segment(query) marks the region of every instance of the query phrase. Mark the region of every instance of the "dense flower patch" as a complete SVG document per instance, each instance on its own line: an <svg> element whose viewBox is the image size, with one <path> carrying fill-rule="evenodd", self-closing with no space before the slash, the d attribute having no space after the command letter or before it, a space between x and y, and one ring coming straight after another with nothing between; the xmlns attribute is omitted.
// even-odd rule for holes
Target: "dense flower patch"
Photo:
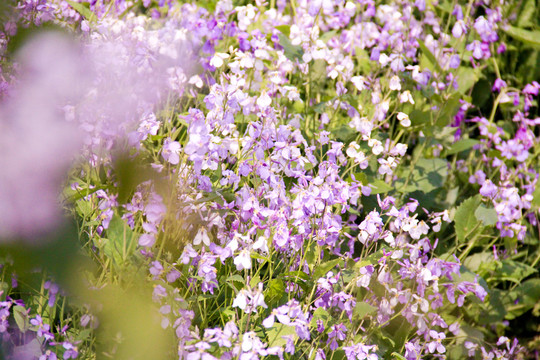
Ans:
<svg viewBox="0 0 540 360"><path fill-rule="evenodd" d="M316 0L236 2L225 0L188 4L170 0L114 1L22 0L5 5L0 47L2 58L0 124L0 233L1 243L0 356L10 359L149 359L406 359L439 358L510 359L538 357L540 304L539 141L540 44L535 2L357 0L353 1Z"/></svg>

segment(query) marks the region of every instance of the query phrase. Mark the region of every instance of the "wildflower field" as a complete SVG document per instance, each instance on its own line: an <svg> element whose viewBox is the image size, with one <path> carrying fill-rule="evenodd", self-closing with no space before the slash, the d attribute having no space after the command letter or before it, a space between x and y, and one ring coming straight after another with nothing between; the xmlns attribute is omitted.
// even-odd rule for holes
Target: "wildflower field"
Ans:
<svg viewBox="0 0 540 360"><path fill-rule="evenodd" d="M0 360L111 359L303 359L307 360L400 359L540 359L540 122L540 4L535 0L214 0L190 2L176 0L3 0L0 4Z"/></svg>

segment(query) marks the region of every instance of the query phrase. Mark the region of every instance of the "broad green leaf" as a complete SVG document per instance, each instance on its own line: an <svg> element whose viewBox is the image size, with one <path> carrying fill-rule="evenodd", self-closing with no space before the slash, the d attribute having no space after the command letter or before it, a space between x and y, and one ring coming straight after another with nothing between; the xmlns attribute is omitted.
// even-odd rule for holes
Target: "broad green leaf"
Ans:
<svg viewBox="0 0 540 360"><path fill-rule="evenodd" d="M365 173L361 172L356 172L358 173L351 174L351 179L353 179L362 183L362 185L366 186L368 183L368 179Z"/></svg>
<svg viewBox="0 0 540 360"><path fill-rule="evenodd" d="M410 193L408 192L420 191L424 193L428 193L443 186L447 177L448 173L447 161L439 158L433 158L429 159L425 158L421 158L416 162L415 166L410 175L409 183L404 188L405 182L405 176L409 176L409 174L404 173L402 178L396 181L396 186L401 192ZM407 172L408 168L403 171Z"/></svg>
<svg viewBox="0 0 540 360"><path fill-rule="evenodd" d="M65 0L70 6L86 19L89 21L93 21L96 19L96 15L87 7L80 3L70 0Z"/></svg>
<svg viewBox="0 0 540 360"><path fill-rule="evenodd" d="M540 186L536 186L536 188L533 194L533 196L532 205L536 207L540 207Z"/></svg>
<svg viewBox="0 0 540 360"><path fill-rule="evenodd" d="M288 25L278 25L280 26L276 26L275 28L288 38L290 35L290 26Z"/></svg>
<svg viewBox="0 0 540 360"><path fill-rule="evenodd" d="M278 346L282 347L286 345L287 340L282 336L291 335L297 338L295 327L282 324L276 322L271 328L267 330L268 347L273 347Z"/></svg>
<svg viewBox="0 0 540 360"><path fill-rule="evenodd" d="M458 68L456 77L457 75L458 91L462 94L466 94L475 84L479 79L478 70L463 66Z"/></svg>
<svg viewBox="0 0 540 360"><path fill-rule="evenodd" d="M517 286L514 290L510 292L503 298L503 302L505 303L507 311L506 319L511 320L525 313L534 307L540 300L540 279L537 278L528 280Z"/></svg>
<svg viewBox="0 0 540 360"><path fill-rule="evenodd" d="M480 220L483 224L485 226L490 226L495 224L498 220L498 216L496 211L492 208L488 208L483 205L479 205L474 214L475 214L476 219Z"/></svg>
<svg viewBox="0 0 540 360"><path fill-rule="evenodd" d="M479 252L481 253L476 253L468 256L463 260L463 264L469 269L474 272L480 273L480 269L484 269L490 267L490 266L494 268L496 266L493 264L495 260L491 252Z"/></svg>
<svg viewBox="0 0 540 360"><path fill-rule="evenodd" d="M479 224L479 220L473 215L481 202L481 195L477 195L462 202L461 205L457 208L456 213L454 218L456 234L457 238L459 242L464 242L470 240L466 238L472 235L472 230Z"/></svg>
<svg viewBox="0 0 540 360"><path fill-rule="evenodd" d="M461 105L460 98L459 94L455 93L446 100L444 102L436 120L435 125L439 126L444 127L451 123L454 117L458 111Z"/></svg>
<svg viewBox="0 0 540 360"><path fill-rule="evenodd" d="M306 281L307 281L310 279L309 275L302 271L298 270L297 271L293 271L283 274L284 277L287 277L287 280L293 280L296 278Z"/></svg>
<svg viewBox="0 0 540 360"><path fill-rule="evenodd" d="M323 263L316 267L313 273L313 280L316 281L320 278L323 277L330 271L338 264L343 260L339 258L337 258Z"/></svg>
<svg viewBox="0 0 540 360"><path fill-rule="evenodd" d="M441 73L443 72L441 67L433 53L432 53L422 40L418 39L417 40L417 41L421 50L423 55L426 57L431 68L430 70L435 71L435 70Z"/></svg>
<svg viewBox="0 0 540 360"><path fill-rule="evenodd" d="M264 292L264 296L266 303L270 306L278 303L285 293L285 285L282 280L278 278L279 279L271 279L268 283Z"/></svg>
<svg viewBox="0 0 540 360"><path fill-rule="evenodd" d="M93 207L90 201L87 201L83 199L81 199L77 201L76 206L76 210L78 214L79 215L83 218L85 219L89 219L93 213L94 211Z"/></svg>
<svg viewBox="0 0 540 360"><path fill-rule="evenodd" d="M331 130L331 133L335 135L339 141L348 142L351 140L357 135L355 130L354 130L350 127L347 125L342 125L338 127Z"/></svg>
<svg viewBox="0 0 540 360"><path fill-rule="evenodd" d="M315 263L319 260L320 252L321 251L317 251L317 246L315 242L311 242L305 251L305 260L307 263L310 270L313 270Z"/></svg>
<svg viewBox="0 0 540 360"><path fill-rule="evenodd" d="M369 184L372 189L371 194L377 194L386 193L394 189L394 188L382 180L378 179L374 179L374 180L369 181Z"/></svg>
<svg viewBox="0 0 540 360"><path fill-rule="evenodd" d="M503 291L496 289L490 289L489 302L482 304L482 308L479 314L478 319L481 324L486 324L486 325L501 321L505 318L507 312L504 305L501 300L504 293Z"/></svg>
<svg viewBox="0 0 540 360"><path fill-rule="evenodd" d="M303 51L302 47L293 45L287 36L283 34L278 34L279 42L281 46L282 46L284 50L284 54L289 60L293 61L302 59Z"/></svg>
<svg viewBox="0 0 540 360"><path fill-rule="evenodd" d="M313 105L315 106L310 107L310 111L311 110L315 113L322 114L325 112L326 108L327 107L326 102L320 102L320 103Z"/></svg>
<svg viewBox="0 0 540 360"><path fill-rule="evenodd" d="M411 124L415 126L421 126L430 123L431 119L431 117L430 112L426 111L423 111L416 109L409 114L410 121L411 119Z"/></svg>
<svg viewBox="0 0 540 360"><path fill-rule="evenodd" d="M508 259L505 259L500 262L498 267L495 273L496 278L503 280L508 280L519 284L522 280L533 274L538 271L536 269L524 263Z"/></svg>
<svg viewBox="0 0 540 360"><path fill-rule="evenodd" d="M507 34L516 39L528 45L535 47L540 47L540 30L531 31L511 26L506 27L508 28L503 29Z"/></svg>
<svg viewBox="0 0 540 360"><path fill-rule="evenodd" d="M331 318L330 313L329 315L328 311L321 307L319 307L314 311L313 316L310 322L310 326L313 328L317 328L317 320L322 320L326 328L328 327L328 322Z"/></svg>
<svg viewBox="0 0 540 360"><path fill-rule="evenodd" d="M523 3L517 22L518 27L521 28L531 27L534 26L534 18L536 11L536 0L525 0Z"/></svg>
<svg viewBox="0 0 540 360"><path fill-rule="evenodd" d="M323 84L327 79L327 69L326 71L327 63L324 59L317 59L310 63L309 74L310 80L314 86L323 86ZM317 104L312 107L313 111L317 113L322 114L327 107L325 98L323 98L321 102ZM350 100L349 103L353 103Z"/></svg>
<svg viewBox="0 0 540 360"><path fill-rule="evenodd" d="M375 313L378 309L378 308L369 304L365 302L357 302L354 309L353 310L353 317L354 317L360 320L364 318L368 315Z"/></svg>
<svg viewBox="0 0 540 360"><path fill-rule="evenodd" d="M109 224L107 231L107 239L109 240L104 243L103 249L106 255L112 258L118 265L122 265L133 253L137 244L134 238L134 233L124 220L115 213Z"/></svg>
<svg viewBox="0 0 540 360"><path fill-rule="evenodd" d="M451 155L470 149L474 146L479 143L479 141L475 139L462 139L451 145L449 149L445 151L444 155L446 156Z"/></svg>
<svg viewBox="0 0 540 360"><path fill-rule="evenodd" d="M326 31L321 34L319 38L321 40L325 42L325 43L333 37L336 36L337 32L336 30L332 30L330 31Z"/></svg>
<svg viewBox="0 0 540 360"><path fill-rule="evenodd" d="M29 320L28 311L23 307L18 305L13 307L13 315L15 319L15 321L18 327L22 333L26 332L29 328Z"/></svg>
<svg viewBox="0 0 540 360"><path fill-rule="evenodd" d="M83 341L87 339L92 335L93 331L94 330L88 329L82 329L77 335L76 339L80 341Z"/></svg>

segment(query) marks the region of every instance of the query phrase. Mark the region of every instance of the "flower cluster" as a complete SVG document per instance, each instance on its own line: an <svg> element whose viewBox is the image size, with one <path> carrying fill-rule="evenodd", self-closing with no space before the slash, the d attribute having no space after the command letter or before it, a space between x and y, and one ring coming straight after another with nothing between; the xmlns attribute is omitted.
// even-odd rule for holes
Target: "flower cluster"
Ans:
<svg viewBox="0 0 540 360"><path fill-rule="evenodd" d="M512 6L490 2L362 1L274 1L235 6L231 0L219 0L206 7L153 0L90 2L21 0L1 38L1 56L19 28L53 22L76 34L80 53L69 52L75 59L84 58L83 68L54 69L52 74L24 69L25 51L12 66L20 71L0 73L9 112L0 114L1 128L33 138L47 153L30 148L17 155L30 141L10 141L0 160L10 176L0 176L0 199L15 199L16 211L0 204L0 238L30 237L55 225L51 209L58 210L58 175L76 158L65 156L71 139L78 156L69 177L65 203L79 224L83 252L98 265L96 272L88 271L86 285L94 289L145 283L161 326L176 342L169 355L183 359L333 358L338 355L350 359L406 358L518 358L528 353L508 321L538 312L537 234L540 200L538 189L538 81L520 82L502 71L506 37L527 38L513 27ZM33 333L39 347L32 353L41 359L70 358L123 346L123 334L103 340L108 325L92 312L104 304L85 306L56 325L57 308L65 318L62 288L46 277L30 308L12 297L25 295L13 284L0 301L0 333L7 344L15 330L9 319L14 318L20 333ZM36 130L27 125L22 104L45 86L80 70L84 85L69 84L45 95L54 99L50 117ZM27 186L41 195L24 194L17 179L35 179L32 155L39 155L38 169L55 177ZM46 128L62 130L65 123L74 132L50 135ZM30 340L11 346L14 355ZM30 325L20 322L25 315Z"/></svg>

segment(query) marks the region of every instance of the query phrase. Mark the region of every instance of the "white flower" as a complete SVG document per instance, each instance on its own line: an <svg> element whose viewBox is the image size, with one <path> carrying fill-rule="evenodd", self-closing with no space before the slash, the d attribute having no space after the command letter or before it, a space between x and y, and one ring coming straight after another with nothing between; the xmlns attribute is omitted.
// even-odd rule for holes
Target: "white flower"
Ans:
<svg viewBox="0 0 540 360"><path fill-rule="evenodd" d="M194 75L189 79L188 83L194 85L198 88L202 88L202 87L204 84L202 80L199 75Z"/></svg>
<svg viewBox="0 0 540 360"><path fill-rule="evenodd" d="M221 67L224 63L224 59L230 58L229 57L229 55L225 53L215 53L211 60L210 61L210 65L216 68L217 68Z"/></svg>
<svg viewBox="0 0 540 360"><path fill-rule="evenodd" d="M412 104L415 104L415 102L409 90L406 90L399 95L400 102L403 103L408 102Z"/></svg>
<svg viewBox="0 0 540 360"><path fill-rule="evenodd" d="M259 107L264 110L265 109L271 105L272 99L268 95L266 91L262 91L256 102Z"/></svg>
<svg viewBox="0 0 540 360"><path fill-rule="evenodd" d="M269 251L267 243L267 239L264 237L262 236L258 238L258 239L253 245L253 249L257 250L261 250L261 252L266 253L270 252Z"/></svg>
<svg viewBox="0 0 540 360"><path fill-rule="evenodd" d="M387 65L390 61L390 59L387 55L383 53L384 54L380 54L379 58L379 62L383 67Z"/></svg>
<svg viewBox="0 0 540 360"><path fill-rule="evenodd" d="M367 88L365 78L362 76L355 76L351 78L350 81L354 84L358 91L361 91Z"/></svg>
<svg viewBox="0 0 540 360"><path fill-rule="evenodd" d="M257 291L253 294L252 299L251 305L253 306L253 311L256 312L256 307L260 306L264 308L268 308L264 300L263 289L263 283L259 283Z"/></svg>
<svg viewBox="0 0 540 360"><path fill-rule="evenodd" d="M193 241L193 245L197 245L201 244L201 242L208 246L210 245L210 239L207 232L205 228L201 227L195 237Z"/></svg>
<svg viewBox="0 0 540 360"><path fill-rule="evenodd" d="M236 266L237 270L250 269L252 264L251 263L251 258L250 251L246 249L242 250L241 250L239 255L234 258L234 263Z"/></svg>
<svg viewBox="0 0 540 360"><path fill-rule="evenodd" d="M247 307L248 301L249 292L245 289L241 289L238 293L234 301L233 302L232 307L237 307L243 310Z"/></svg>
<svg viewBox="0 0 540 360"><path fill-rule="evenodd" d="M389 86L390 90L401 90L401 86L399 77L396 75L395 75L390 79Z"/></svg>
<svg viewBox="0 0 540 360"><path fill-rule="evenodd" d="M415 223L413 223L408 231L412 239L419 239L422 235L423 234L427 234L429 230L429 227L423 220L418 223L415 219Z"/></svg>
<svg viewBox="0 0 540 360"><path fill-rule="evenodd" d="M384 149L383 145L382 144L379 140L375 139L370 139L368 140L368 144L372 149L372 151L374 155L378 155L382 153Z"/></svg>
<svg viewBox="0 0 540 360"><path fill-rule="evenodd" d="M397 117L397 118L400 122L401 125L405 127L408 127L412 124L408 115L402 112L398 112Z"/></svg>
<svg viewBox="0 0 540 360"><path fill-rule="evenodd" d="M384 174L388 174L392 175L393 169L397 167L397 163L395 160L395 158L390 156L388 159L378 159L379 164L381 165L378 170L379 174L384 175Z"/></svg>
<svg viewBox="0 0 540 360"><path fill-rule="evenodd" d="M360 146L354 141L350 143L346 151L346 153L349 157L353 158L355 163L360 165L361 170L362 169L366 169L369 164L365 155L362 151L358 151L360 150Z"/></svg>

